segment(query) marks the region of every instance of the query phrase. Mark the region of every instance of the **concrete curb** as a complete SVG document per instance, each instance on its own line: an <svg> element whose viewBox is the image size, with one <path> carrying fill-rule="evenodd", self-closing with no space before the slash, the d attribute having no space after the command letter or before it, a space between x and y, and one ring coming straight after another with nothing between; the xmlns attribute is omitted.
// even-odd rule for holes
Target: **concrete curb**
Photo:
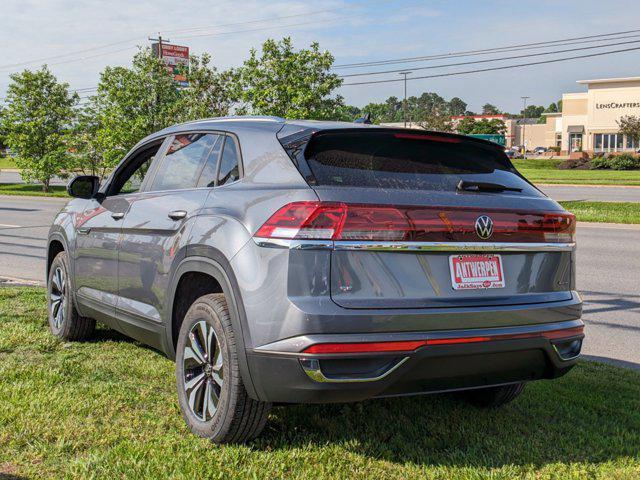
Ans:
<svg viewBox="0 0 640 480"><path fill-rule="evenodd" d="M4 287L27 286L36 286L43 287L46 285L44 281L39 281L23 279L16 278L12 277L0 276L0 287Z"/></svg>

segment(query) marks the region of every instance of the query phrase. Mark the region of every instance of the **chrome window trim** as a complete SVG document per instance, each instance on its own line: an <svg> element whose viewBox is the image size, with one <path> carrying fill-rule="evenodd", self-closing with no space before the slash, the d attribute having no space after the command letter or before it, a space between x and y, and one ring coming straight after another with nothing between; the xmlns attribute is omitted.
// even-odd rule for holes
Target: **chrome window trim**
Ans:
<svg viewBox="0 0 640 480"><path fill-rule="evenodd" d="M411 252L548 252L570 252L575 250L576 246L575 242L567 243L528 243L506 242L394 242L307 240L275 239L254 237L254 241L258 246L270 248L309 249L327 249L339 251L357 251L361 250L368 251Z"/></svg>

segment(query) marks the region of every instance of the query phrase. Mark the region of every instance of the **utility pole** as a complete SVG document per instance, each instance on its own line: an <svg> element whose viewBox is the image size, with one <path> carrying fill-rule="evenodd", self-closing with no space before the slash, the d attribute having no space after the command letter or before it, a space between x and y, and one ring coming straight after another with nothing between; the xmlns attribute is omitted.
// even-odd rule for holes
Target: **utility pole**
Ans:
<svg viewBox="0 0 640 480"><path fill-rule="evenodd" d="M404 72L399 72L399 75L403 75L404 77L404 95L403 108L404 126L406 129L407 125L407 75L413 72L411 71L402 71Z"/></svg>
<svg viewBox="0 0 640 480"><path fill-rule="evenodd" d="M527 99L532 97L520 97L522 100L522 158L527 158L527 138L525 135L527 132Z"/></svg>
<svg viewBox="0 0 640 480"><path fill-rule="evenodd" d="M162 58L162 48L163 42L166 43L170 43L170 40L166 39L162 39L164 38L159 34L158 35L158 39L149 37L148 38L149 41L154 41L158 43L158 58Z"/></svg>

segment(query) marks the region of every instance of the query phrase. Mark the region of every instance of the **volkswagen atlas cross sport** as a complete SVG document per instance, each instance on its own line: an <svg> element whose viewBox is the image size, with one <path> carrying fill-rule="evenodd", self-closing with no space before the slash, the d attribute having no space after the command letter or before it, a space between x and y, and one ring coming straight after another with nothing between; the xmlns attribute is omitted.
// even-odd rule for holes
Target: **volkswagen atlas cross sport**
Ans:
<svg viewBox="0 0 640 480"><path fill-rule="evenodd" d="M261 433L271 405L358 401L375 397L457 391L475 405L497 406L517 398L526 382L563 376L575 363L582 345L581 299L575 290L575 218L524 179L497 144L460 135L332 122L291 121L265 117L238 117L197 121L168 128L140 141L101 185L96 177L79 176L67 186L72 199L56 218L48 239L48 310L51 332L64 340L81 340L91 335L97 321L161 351L176 362L177 394L184 419L194 433L217 442L244 442Z"/></svg>

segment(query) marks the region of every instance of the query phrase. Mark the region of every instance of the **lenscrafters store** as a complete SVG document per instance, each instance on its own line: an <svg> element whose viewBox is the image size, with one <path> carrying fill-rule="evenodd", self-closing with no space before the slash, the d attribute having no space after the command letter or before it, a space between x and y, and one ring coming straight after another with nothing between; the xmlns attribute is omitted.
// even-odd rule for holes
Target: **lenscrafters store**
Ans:
<svg viewBox="0 0 640 480"><path fill-rule="evenodd" d="M577 81L587 87L587 92L563 94L562 113L547 114L547 139L554 138L554 144L560 146L562 153L582 151L592 153L635 151L640 147L634 140L618 133L619 128L616 121L626 115L640 116L640 77L620 78L585 80Z"/></svg>

